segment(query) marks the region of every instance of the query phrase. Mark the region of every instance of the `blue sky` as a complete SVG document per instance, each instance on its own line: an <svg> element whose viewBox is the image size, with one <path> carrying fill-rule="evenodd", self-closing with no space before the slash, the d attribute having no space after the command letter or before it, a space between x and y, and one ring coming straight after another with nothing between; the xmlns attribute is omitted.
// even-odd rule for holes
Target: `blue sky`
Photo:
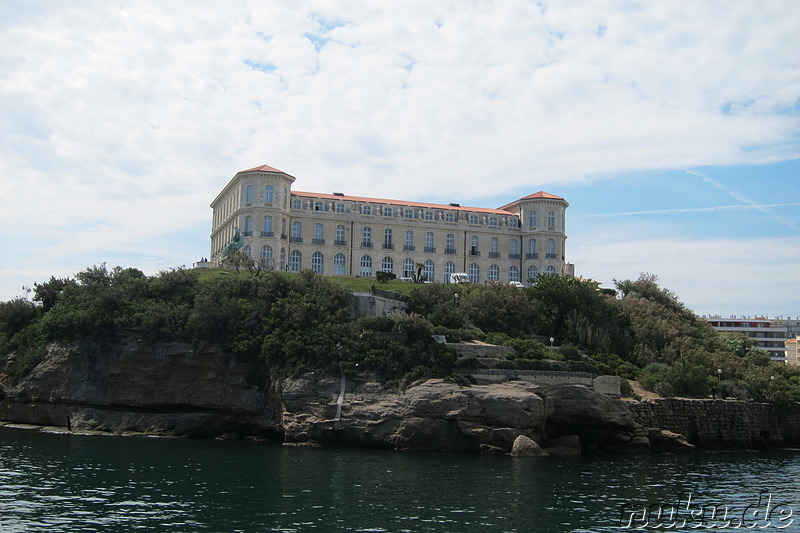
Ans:
<svg viewBox="0 0 800 533"><path fill-rule="evenodd" d="M569 200L567 257L579 275L600 280L605 287L649 271L699 314L800 315L800 192L800 54L800 3L789 1L743 1L720 8L717 3L491 1L378 3L353 1L131 2L120 4L89 0L79 3L35 1L0 3L0 300L12 299L51 275L70 276L93 264L136 266L147 273L187 265L209 254L210 202L236 171L266 163L296 176L298 189L493 207L542 189Z"/></svg>

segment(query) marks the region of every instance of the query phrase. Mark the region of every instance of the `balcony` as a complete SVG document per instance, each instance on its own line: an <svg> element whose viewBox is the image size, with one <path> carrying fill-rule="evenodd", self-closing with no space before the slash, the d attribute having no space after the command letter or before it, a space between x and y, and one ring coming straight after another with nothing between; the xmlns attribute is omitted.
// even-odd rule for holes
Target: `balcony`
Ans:
<svg viewBox="0 0 800 533"><path fill-rule="evenodd" d="M509 253L508 258L511 259L521 259L521 254L517 253Z"/></svg>
<svg viewBox="0 0 800 533"><path fill-rule="evenodd" d="M427 246L425 247L424 248L424 252L427 253L436 253L436 248L434 247Z"/></svg>
<svg viewBox="0 0 800 533"><path fill-rule="evenodd" d="M526 254L526 259L538 259L539 255L538 253L530 253Z"/></svg>
<svg viewBox="0 0 800 533"><path fill-rule="evenodd" d="M372 242L370 241L362 241L361 246L363 248L372 248L373 246Z"/></svg>
<svg viewBox="0 0 800 533"><path fill-rule="evenodd" d="M313 244L325 245L325 239L319 238L314 238L312 241Z"/></svg>
<svg viewBox="0 0 800 533"><path fill-rule="evenodd" d="M557 254L553 253L547 253L546 256L547 259L557 259Z"/></svg>
<svg viewBox="0 0 800 533"><path fill-rule="evenodd" d="M290 238L290 242L293 243L300 243L304 242L302 237L294 236L291 237Z"/></svg>
<svg viewBox="0 0 800 533"><path fill-rule="evenodd" d="M415 246L411 245L404 245L403 250L406 251L415 251Z"/></svg>
<svg viewBox="0 0 800 533"><path fill-rule="evenodd" d="M384 243L382 247L382 249L387 250L392 250L394 249L394 245L390 243Z"/></svg>
<svg viewBox="0 0 800 533"><path fill-rule="evenodd" d="M472 256L481 256L481 252L476 248L474 247L470 249L469 255Z"/></svg>
<svg viewBox="0 0 800 533"><path fill-rule="evenodd" d="M456 254L456 249L453 247L446 247L444 251L445 254Z"/></svg>
<svg viewBox="0 0 800 533"><path fill-rule="evenodd" d="M343 239L337 239L334 241L334 245L337 246L345 246L347 245L347 241Z"/></svg>
<svg viewBox="0 0 800 533"><path fill-rule="evenodd" d="M253 234L253 232L251 231L243 231L242 234L243 236L248 237L252 236Z"/></svg>
<svg viewBox="0 0 800 533"><path fill-rule="evenodd" d="M274 237L274 232L270 231L262 231L261 233L261 237Z"/></svg>
<svg viewBox="0 0 800 533"><path fill-rule="evenodd" d="M498 252L489 252L488 257L491 258L498 258L500 257L500 253Z"/></svg>

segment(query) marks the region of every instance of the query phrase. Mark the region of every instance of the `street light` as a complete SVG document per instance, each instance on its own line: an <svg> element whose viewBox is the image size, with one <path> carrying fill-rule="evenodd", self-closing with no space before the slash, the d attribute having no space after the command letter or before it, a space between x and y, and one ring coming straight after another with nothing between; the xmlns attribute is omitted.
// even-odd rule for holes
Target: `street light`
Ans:
<svg viewBox="0 0 800 533"><path fill-rule="evenodd" d="M454 307L458 308L458 301L459 295L458 293L454 293Z"/></svg>
<svg viewBox="0 0 800 533"><path fill-rule="evenodd" d="M720 368L717 369L718 377L718 383L722 382L721 381L721 377L722 369Z"/></svg>
<svg viewBox="0 0 800 533"><path fill-rule="evenodd" d="M550 343L550 347L553 348L553 344L555 339L552 337L549 338Z"/></svg>

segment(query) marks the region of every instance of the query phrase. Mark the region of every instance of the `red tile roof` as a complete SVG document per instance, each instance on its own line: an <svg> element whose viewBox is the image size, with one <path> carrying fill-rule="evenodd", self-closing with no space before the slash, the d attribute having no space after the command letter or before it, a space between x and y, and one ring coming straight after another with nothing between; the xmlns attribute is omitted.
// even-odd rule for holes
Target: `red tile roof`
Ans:
<svg viewBox="0 0 800 533"><path fill-rule="evenodd" d="M267 165L263 165L249 169L240 171L239 173L251 172L255 172L259 171L263 172L267 172L286 173L282 171L274 168Z"/></svg>

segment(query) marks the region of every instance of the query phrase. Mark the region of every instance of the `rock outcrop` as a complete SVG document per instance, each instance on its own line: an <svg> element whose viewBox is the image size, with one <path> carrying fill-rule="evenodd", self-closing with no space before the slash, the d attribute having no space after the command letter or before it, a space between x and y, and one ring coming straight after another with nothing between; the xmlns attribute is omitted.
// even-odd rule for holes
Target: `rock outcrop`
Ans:
<svg viewBox="0 0 800 533"><path fill-rule="evenodd" d="M44 360L17 384L4 380L0 367L0 421L122 433L131 432L161 435L230 438L260 437L286 443L468 452L524 456L605 453L683 452L698 449L800 445L800 408L717 400L661 400L632 403L607 396L587 386L578 384L544 387L521 381L465 386L442 380L429 380L402 391L384 386L366 372L349 378L313 373L277 382L269 381L269 371L259 359L240 359L217 348L199 348L177 343L154 345L130 341L109 348L51 345Z"/></svg>

